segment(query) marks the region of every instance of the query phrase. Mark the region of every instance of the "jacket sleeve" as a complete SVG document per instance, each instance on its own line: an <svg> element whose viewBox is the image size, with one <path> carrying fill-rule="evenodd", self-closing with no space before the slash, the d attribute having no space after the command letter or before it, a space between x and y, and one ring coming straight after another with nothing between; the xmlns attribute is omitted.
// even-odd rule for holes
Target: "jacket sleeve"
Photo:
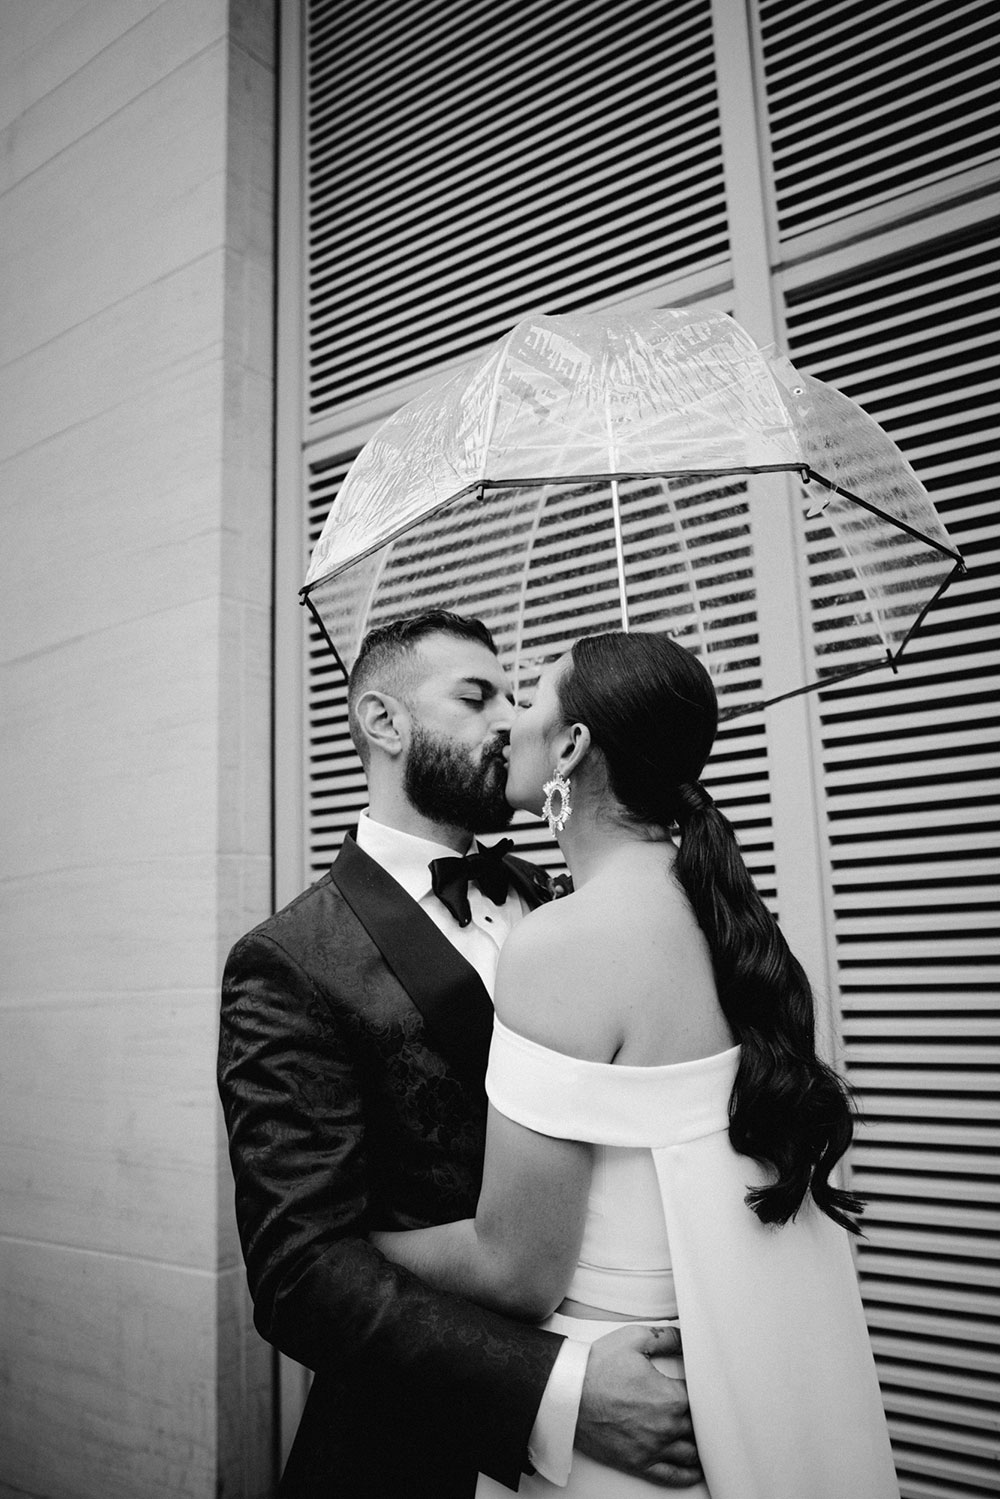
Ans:
<svg viewBox="0 0 1000 1499"><path fill-rule="evenodd" d="M365 1239L370 1206L360 1080L342 1020L302 967L270 937L255 932L234 947L224 974L218 1074L236 1186L236 1212L259 1333L296 1361L379 1391L390 1385L426 1420L460 1433L475 1466L513 1488L526 1465L528 1440L561 1338L503 1318L456 1297L433 1291L412 1275L384 1259Z"/></svg>

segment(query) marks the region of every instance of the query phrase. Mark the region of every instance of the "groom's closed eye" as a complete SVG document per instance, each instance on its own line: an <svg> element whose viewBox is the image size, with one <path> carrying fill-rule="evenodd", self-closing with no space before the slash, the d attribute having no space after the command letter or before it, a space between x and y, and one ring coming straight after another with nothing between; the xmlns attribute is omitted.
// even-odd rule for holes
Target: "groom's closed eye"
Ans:
<svg viewBox="0 0 1000 1499"><path fill-rule="evenodd" d="M477 679L467 678L460 685L459 700L482 706L487 705L502 696L513 705L513 698L507 693L502 694L496 685L485 679Z"/></svg>

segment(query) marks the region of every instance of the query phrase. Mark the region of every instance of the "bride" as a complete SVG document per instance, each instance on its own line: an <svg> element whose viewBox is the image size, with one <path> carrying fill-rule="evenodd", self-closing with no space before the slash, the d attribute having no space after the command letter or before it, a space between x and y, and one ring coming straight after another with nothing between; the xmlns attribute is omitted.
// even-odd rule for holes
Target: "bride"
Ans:
<svg viewBox="0 0 1000 1499"><path fill-rule="evenodd" d="M813 1003L807 979L752 884L730 826L699 782L718 724L714 689L699 661L662 634L586 636L543 674L533 705L512 726L507 796L512 805L537 811L543 799L574 879L574 894L542 908L516 928L501 953L487 1090L491 1101L483 1185L475 1218L422 1230L373 1234L378 1248L434 1285L589 1342L624 1321L679 1325L684 1359L654 1360L665 1372L685 1377L705 1484L685 1492L717 1499L897 1499L898 1490L849 1244L860 1203L831 1181L831 1171L851 1141L852 1115L845 1088L815 1053ZM566 1494L573 1499L635 1499L657 1487L576 1454ZM555 1496L561 1491L537 1475L522 1479L519 1495ZM509 1492L481 1476L478 1499Z"/></svg>

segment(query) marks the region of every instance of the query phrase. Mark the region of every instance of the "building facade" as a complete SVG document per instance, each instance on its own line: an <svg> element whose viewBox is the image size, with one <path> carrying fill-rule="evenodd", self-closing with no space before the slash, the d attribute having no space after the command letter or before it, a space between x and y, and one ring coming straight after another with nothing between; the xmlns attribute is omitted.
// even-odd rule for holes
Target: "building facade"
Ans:
<svg viewBox="0 0 1000 1499"><path fill-rule="evenodd" d="M0 1012L0 1494L57 1499L263 1497L293 1425L303 1377L287 1364L280 1379L250 1323L214 1078L218 977L231 941L325 869L365 798L345 731L342 683L296 602L310 549L353 454L395 406L530 312L607 307L717 307L867 408L895 438L933 496L969 571L936 608L901 674L871 677L728 724L709 781L821 997L824 1042L857 1087L867 1120L850 1171L871 1202L857 1261L907 1499L966 1499L995 1492L997 1135L990 1069L997 1057L995 246L1000 225L991 7L971 1L572 0L121 0L12 3L0 9L0 210L4 248L0 358L0 487L5 525L2 593L4 966ZM713 576L745 601L745 648L780 637L790 662L808 660L826 587L821 540L790 485L766 535L744 525L740 493L695 495L688 513ZM553 857L541 828L525 821L515 835L529 858ZM569 554L578 543L570 515L556 542Z"/></svg>

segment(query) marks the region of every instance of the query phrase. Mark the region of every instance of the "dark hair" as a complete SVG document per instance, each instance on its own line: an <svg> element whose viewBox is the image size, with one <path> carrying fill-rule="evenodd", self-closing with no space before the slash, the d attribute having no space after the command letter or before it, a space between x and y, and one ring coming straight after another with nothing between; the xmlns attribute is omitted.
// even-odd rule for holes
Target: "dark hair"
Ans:
<svg viewBox="0 0 1000 1499"><path fill-rule="evenodd" d="M748 1194L747 1201L764 1223L787 1223L810 1191L818 1207L839 1224L856 1233L861 1199L830 1184L829 1173L851 1143L854 1115L847 1086L815 1053L813 995L807 978L752 882L732 827L698 781L714 740L719 716L712 679L696 657L663 634L615 633L580 638L572 648L572 664L557 685L564 720L585 723L606 764L609 788L629 818L639 823L679 827L681 836L674 871L708 943L721 1007L742 1050L729 1107L729 1136L734 1149L773 1169L775 1181Z"/></svg>
<svg viewBox="0 0 1000 1499"><path fill-rule="evenodd" d="M497 656L497 648L491 632L480 620L441 610L433 610L395 619L368 632L363 640L348 679L348 707L351 738L363 762L367 764L367 746L358 729L355 708L358 697L378 679L383 685L394 676L393 690L400 690L399 673L422 639L433 634L446 634L480 643Z"/></svg>

